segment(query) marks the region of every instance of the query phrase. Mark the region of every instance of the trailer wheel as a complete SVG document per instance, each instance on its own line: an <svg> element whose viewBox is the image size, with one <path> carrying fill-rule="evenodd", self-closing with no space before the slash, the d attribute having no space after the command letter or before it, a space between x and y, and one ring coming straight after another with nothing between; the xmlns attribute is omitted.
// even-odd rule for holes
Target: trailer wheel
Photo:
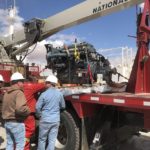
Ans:
<svg viewBox="0 0 150 150"><path fill-rule="evenodd" d="M55 149L58 150L79 150L80 142L80 134L79 130L80 130L77 122L75 118L73 118L71 114L69 112L65 111L62 113L61 114L61 119L58 135L57 140L55 145Z"/></svg>

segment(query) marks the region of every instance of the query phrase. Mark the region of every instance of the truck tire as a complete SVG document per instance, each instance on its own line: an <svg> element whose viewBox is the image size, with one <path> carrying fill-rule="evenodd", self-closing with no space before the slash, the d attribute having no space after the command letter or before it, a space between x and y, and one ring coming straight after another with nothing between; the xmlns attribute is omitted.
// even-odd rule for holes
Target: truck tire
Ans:
<svg viewBox="0 0 150 150"><path fill-rule="evenodd" d="M57 139L55 146L55 149L58 150L79 150L80 144L80 130L78 124L78 123L75 118L71 115L72 114L66 111L65 111L61 113L61 120L60 124L59 131Z"/></svg>

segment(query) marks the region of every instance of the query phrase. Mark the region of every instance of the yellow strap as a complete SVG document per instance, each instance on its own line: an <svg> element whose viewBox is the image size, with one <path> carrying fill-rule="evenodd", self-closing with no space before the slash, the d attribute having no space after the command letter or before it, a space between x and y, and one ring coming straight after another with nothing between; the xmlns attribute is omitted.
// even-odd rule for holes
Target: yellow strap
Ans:
<svg viewBox="0 0 150 150"><path fill-rule="evenodd" d="M75 51L74 52L75 60L79 60L80 58L80 54L76 46L76 43L75 46Z"/></svg>

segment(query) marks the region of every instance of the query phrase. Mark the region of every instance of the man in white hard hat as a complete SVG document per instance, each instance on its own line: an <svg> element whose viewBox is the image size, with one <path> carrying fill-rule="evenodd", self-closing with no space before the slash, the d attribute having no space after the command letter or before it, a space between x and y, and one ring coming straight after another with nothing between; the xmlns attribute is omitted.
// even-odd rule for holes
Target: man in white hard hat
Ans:
<svg viewBox="0 0 150 150"><path fill-rule="evenodd" d="M3 87L4 81L4 79L2 75L0 73L0 88Z"/></svg>
<svg viewBox="0 0 150 150"><path fill-rule="evenodd" d="M27 105L26 106L26 101L25 96L23 92L23 86L24 78L22 74L18 72L15 72L11 77L11 85L7 90L4 95L2 106L2 118L4 119L6 132L7 136L7 143L6 150L9 150L14 148L14 146L16 150L22 150L24 149L25 141L25 129L24 120L30 113L30 111Z"/></svg>
<svg viewBox="0 0 150 150"><path fill-rule="evenodd" d="M1 89L4 85L4 79L2 75L0 73L0 95L2 94L2 89ZM0 101L1 101L1 97L0 97Z"/></svg>
<svg viewBox="0 0 150 150"><path fill-rule="evenodd" d="M65 103L64 98L61 92L57 89L56 90L56 85L58 82L58 81L57 77L53 75L49 75L46 80L45 82L46 84L47 90L41 94L36 105L36 112L38 116L40 116L39 132L38 149L38 150L42 150L46 149L46 142L48 137L48 144L47 149L50 150L54 150L56 138L57 138L58 130L60 122L60 111L61 109L65 109Z"/></svg>
<svg viewBox="0 0 150 150"><path fill-rule="evenodd" d="M3 96L4 94L2 93L4 93L2 88L4 85L4 79L2 75L0 73L0 123L2 121L1 114L2 107L1 109Z"/></svg>

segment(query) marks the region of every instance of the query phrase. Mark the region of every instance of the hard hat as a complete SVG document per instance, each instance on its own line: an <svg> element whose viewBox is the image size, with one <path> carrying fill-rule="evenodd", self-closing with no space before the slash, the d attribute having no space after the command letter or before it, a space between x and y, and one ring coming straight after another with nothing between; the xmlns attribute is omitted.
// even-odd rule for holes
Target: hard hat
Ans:
<svg viewBox="0 0 150 150"><path fill-rule="evenodd" d="M46 80L44 81L49 82L56 84L58 83L58 78L57 77L53 75L49 75L46 79Z"/></svg>
<svg viewBox="0 0 150 150"><path fill-rule="evenodd" d="M24 80L24 78L22 74L18 72L14 72L16 73L13 73L10 80L12 81L19 80Z"/></svg>
<svg viewBox="0 0 150 150"><path fill-rule="evenodd" d="M3 76L1 74L0 77L0 81L4 82Z"/></svg>
<svg viewBox="0 0 150 150"><path fill-rule="evenodd" d="M139 4L138 6L141 10L142 13L144 9L144 3Z"/></svg>

